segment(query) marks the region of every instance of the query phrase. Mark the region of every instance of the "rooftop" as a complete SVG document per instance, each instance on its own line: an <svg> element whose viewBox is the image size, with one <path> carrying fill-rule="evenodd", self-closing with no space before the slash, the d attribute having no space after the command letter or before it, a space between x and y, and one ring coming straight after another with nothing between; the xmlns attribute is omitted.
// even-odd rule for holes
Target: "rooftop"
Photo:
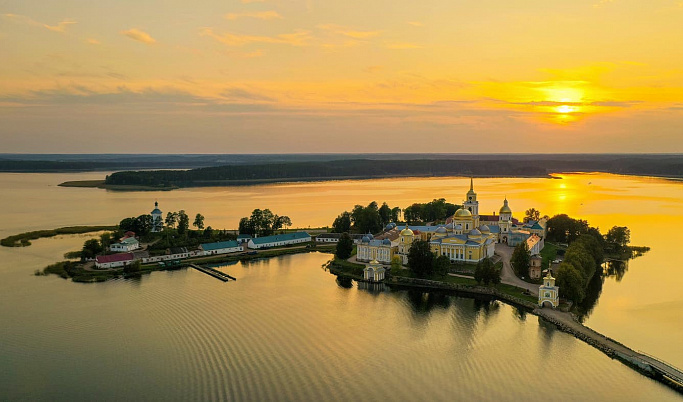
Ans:
<svg viewBox="0 0 683 402"><path fill-rule="evenodd" d="M294 232L296 233L291 233L260 237L250 240L255 244L262 244L276 242L286 241L290 241L310 237L309 233L303 232Z"/></svg>
<svg viewBox="0 0 683 402"><path fill-rule="evenodd" d="M225 241L221 242L217 242L213 243L201 244L201 246L202 250L206 251L210 251L229 248L234 248L239 247L237 241Z"/></svg>
<svg viewBox="0 0 683 402"><path fill-rule="evenodd" d="M105 263L122 262L127 261L131 261L135 258L133 253L120 253L116 254L101 256L96 256L96 262L100 264Z"/></svg>

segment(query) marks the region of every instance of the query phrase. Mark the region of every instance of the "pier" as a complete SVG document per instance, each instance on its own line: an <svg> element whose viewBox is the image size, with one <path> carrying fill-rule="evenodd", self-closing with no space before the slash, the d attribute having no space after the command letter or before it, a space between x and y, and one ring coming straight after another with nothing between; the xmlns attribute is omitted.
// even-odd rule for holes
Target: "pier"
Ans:
<svg viewBox="0 0 683 402"><path fill-rule="evenodd" d="M237 280L236 278L218 270L212 268L200 266L195 264L189 264L189 266L197 270L214 277L224 282L231 280Z"/></svg>

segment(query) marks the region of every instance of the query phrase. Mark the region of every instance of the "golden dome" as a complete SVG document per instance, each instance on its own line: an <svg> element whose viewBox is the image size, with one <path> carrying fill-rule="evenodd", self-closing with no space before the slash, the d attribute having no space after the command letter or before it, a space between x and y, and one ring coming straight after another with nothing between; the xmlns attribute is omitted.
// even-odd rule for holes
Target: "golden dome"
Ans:
<svg viewBox="0 0 683 402"><path fill-rule="evenodd" d="M413 231L409 228L406 225L406 228L401 231L400 234L402 236L413 236Z"/></svg>
<svg viewBox="0 0 683 402"><path fill-rule="evenodd" d="M508 203L507 199L504 200L504 204L501 208L499 212L501 214L506 214L504 213L511 214L513 213L508 205Z"/></svg>
<svg viewBox="0 0 683 402"><path fill-rule="evenodd" d="M467 209L463 208L459 209L458 209L455 214L454 217L459 218L470 217L472 216L471 212Z"/></svg>

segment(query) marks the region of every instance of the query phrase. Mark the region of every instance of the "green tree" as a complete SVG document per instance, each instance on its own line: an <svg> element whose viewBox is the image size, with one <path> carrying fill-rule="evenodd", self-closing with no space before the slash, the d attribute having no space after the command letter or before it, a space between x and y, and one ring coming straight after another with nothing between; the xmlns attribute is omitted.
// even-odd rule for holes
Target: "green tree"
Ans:
<svg viewBox="0 0 683 402"><path fill-rule="evenodd" d="M614 253L623 252L628 244L630 243L630 231L628 227L620 226L614 226L609 230L605 236L605 240L607 244L609 251Z"/></svg>
<svg viewBox="0 0 683 402"><path fill-rule="evenodd" d="M540 211L539 211L534 208L526 209L524 222L533 221L539 221L540 219Z"/></svg>
<svg viewBox="0 0 683 402"><path fill-rule="evenodd" d="M100 241L101 247L104 251L105 250L111 245L113 240L112 238L112 234L110 233L103 233L100 237Z"/></svg>
<svg viewBox="0 0 683 402"><path fill-rule="evenodd" d="M165 225L170 228L175 228L176 224L178 220L178 214L175 212L168 212L165 219Z"/></svg>
<svg viewBox="0 0 683 402"><path fill-rule="evenodd" d="M358 205L355 206L351 213L351 218L352 224L356 231L362 233L378 233L382 228L377 202L373 201L365 207Z"/></svg>
<svg viewBox="0 0 683 402"><path fill-rule="evenodd" d="M334 221L332 225L333 231L335 233L339 233L350 232L351 226L351 215L347 210L337 217Z"/></svg>
<svg viewBox="0 0 683 402"><path fill-rule="evenodd" d="M141 269L141 261L139 260L134 260L133 262L129 264L124 266L123 272L126 274L130 274L139 272Z"/></svg>
<svg viewBox="0 0 683 402"><path fill-rule="evenodd" d="M392 258L391 263L391 269L393 273L397 272L402 269L402 258L399 256L396 255Z"/></svg>
<svg viewBox="0 0 683 402"><path fill-rule="evenodd" d="M395 207L391 209L391 220L396 223L400 220L401 210L399 207Z"/></svg>
<svg viewBox="0 0 683 402"><path fill-rule="evenodd" d="M81 254L81 260L91 259L95 258L98 254L104 251L102 246L99 240L95 239L90 239L85 242L82 249Z"/></svg>
<svg viewBox="0 0 683 402"><path fill-rule="evenodd" d="M343 260L347 259L351 256L353 248L353 240L347 232L343 232L337 244L335 254L338 258Z"/></svg>
<svg viewBox="0 0 683 402"><path fill-rule="evenodd" d="M380 217L380 222L383 227L387 225L391 220L392 216L391 212L391 208L388 206L386 202L384 202L380 208L378 209L379 219Z"/></svg>
<svg viewBox="0 0 683 402"><path fill-rule="evenodd" d="M571 300L576 304L580 303L585 296L585 284L583 276L579 270L578 270L571 264L564 262L559 265L556 275L556 284L559 288L560 296L569 300Z"/></svg>
<svg viewBox="0 0 683 402"><path fill-rule="evenodd" d="M286 230L287 229L292 225L292 223L291 219L287 216L278 216L277 219L277 224L278 228L282 228L283 226Z"/></svg>
<svg viewBox="0 0 683 402"><path fill-rule="evenodd" d="M144 236L150 233L153 227L153 219L151 215L145 214L146 215L141 215L134 219L133 223L133 227L132 231L136 233L139 236Z"/></svg>
<svg viewBox="0 0 683 402"><path fill-rule="evenodd" d="M189 217L185 212L184 210L180 210L178 213L178 234L183 235L186 233L189 228Z"/></svg>
<svg viewBox="0 0 683 402"><path fill-rule="evenodd" d="M255 229L250 218L246 217L244 217L240 219L239 226L239 233L242 234L248 234L252 236L254 236L256 233Z"/></svg>
<svg viewBox="0 0 683 402"><path fill-rule="evenodd" d="M121 231L123 232L130 231L134 231L135 219L136 218L123 218L125 219L121 220L118 226Z"/></svg>
<svg viewBox="0 0 683 402"><path fill-rule="evenodd" d="M559 214L561 215L556 215L549 219L547 223L547 239L550 241L567 243L571 243L581 235L588 233L589 226L586 220L578 220L571 218L565 214Z"/></svg>
<svg viewBox="0 0 683 402"><path fill-rule="evenodd" d="M416 240L410 246L408 254L408 267L414 274L420 277L428 277L432 275L434 266L434 256L430 249L429 242L421 240Z"/></svg>
<svg viewBox="0 0 683 402"><path fill-rule="evenodd" d="M568 247L565 253L564 262L573 265L582 275L584 279L584 284L588 284L596 270L596 264L594 259L590 252L584 247L583 243L575 242Z"/></svg>
<svg viewBox="0 0 683 402"><path fill-rule="evenodd" d="M530 262L531 256L529 250L528 245L525 240L516 246L512 254L511 259L511 264L514 271L517 276L522 277L528 277L528 273Z"/></svg>
<svg viewBox="0 0 683 402"><path fill-rule="evenodd" d="M479 283L483 283L486 285L492 284L496 284L500 283L500 270L496 269L495 265L490 258L485 258L477 264L474 273L474 279Z"/></svg>
<svg viewBox="0 0 683 402"><path fill-rule="evenodd" d="M204 219L205 219L203 215L199 213L197 213L194 221L193 224L198 230L200 230L204 229Z"/></svg>
<svg viewBox="0 0 683 402"><path fill-rule="evenodd" d="M434 263L434 272L442 276L448 275L448 271L450 267L450 260L447 256L443 255L439 255L441 256L436 257Z"/></svg>

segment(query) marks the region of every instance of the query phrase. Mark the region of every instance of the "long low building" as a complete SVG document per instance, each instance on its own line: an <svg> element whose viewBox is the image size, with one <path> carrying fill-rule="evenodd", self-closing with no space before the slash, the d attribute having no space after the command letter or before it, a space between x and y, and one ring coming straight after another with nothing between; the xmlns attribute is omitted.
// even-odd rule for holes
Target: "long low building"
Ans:
<svg viewBox="0 0 683 402"><path fill-rule="evenodd" d="M202 250L204 255L213 255L226 254L235 252L239 252L244 250L242 245L236 241L223 241L225 242L220 242L204 244L199 245L201 250Z"/></svg>
<svg viewBox="0 0 683 402"><path fill-rule="evenodd" d="M274 247L290 245L294 244L307 243L311 241L311 236L305 232L294 232L296 233L291 233L268 236L254 238L248 241L248 247L251 249L257 249Z"/></svg>
<svg viewBox="0 0 683 402"><path fill-rule="evenodd" d="M95 264L96 268L101 269L106 269L123 267L132 263L135 259L134 253L118 253L120 254L115 254L100 256L95 257Z"/></svg>

